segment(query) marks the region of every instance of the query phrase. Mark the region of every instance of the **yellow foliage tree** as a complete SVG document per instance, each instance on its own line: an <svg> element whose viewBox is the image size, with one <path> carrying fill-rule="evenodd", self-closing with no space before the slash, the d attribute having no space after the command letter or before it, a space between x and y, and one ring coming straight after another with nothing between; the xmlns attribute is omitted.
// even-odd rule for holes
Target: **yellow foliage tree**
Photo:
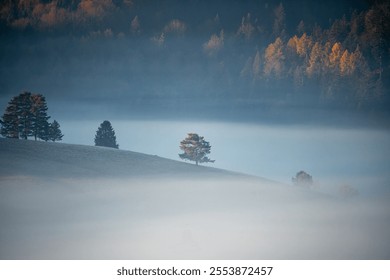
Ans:
<svg viewBox="0 0 390 280"><path fill-rule="evenodd" d="M305 33L299 38L296 35L291 38L290 39L286 45L290 48L301 57L308 57L309 55L310 49L312 48L313 44L312 38Z"/></svg>
<svg viewBox="0 0 390 280"><path fill-rule="evenodd" d="M272 43L266 48L265 53L264 72L265 76L271 76L272 74L279 78L281 77L283 70L285 57L283 53L283 43L279 36L275 41L276 42Z"/></svg>
<svg viewBox="0 0 390 280"><path fill-rule="evenodd" d="M312 48L311 51L306 69L306 73L310 78L314 75L318 75L321 73L321 69L323 65L323 51L321 46L320 43L316 42Z"/></svg>
<svg viewBox="0 0 390 280"><path fill-rule="evenodd" d="M340 68L340 72L342 76L348 76L352 74L354 70L354 66L351 59L351 55L348 50L345 50L342 55L340 59L339 68Z"/></svg>
<svg viewBox="0 0 390 280"><path fill-rule="evenodd" d="M334 69L336 69L339 64L340 59L342 55L342 47L340 43L338 42L336 42L333 46L331 52L329 56L329 66Z"/></svg>

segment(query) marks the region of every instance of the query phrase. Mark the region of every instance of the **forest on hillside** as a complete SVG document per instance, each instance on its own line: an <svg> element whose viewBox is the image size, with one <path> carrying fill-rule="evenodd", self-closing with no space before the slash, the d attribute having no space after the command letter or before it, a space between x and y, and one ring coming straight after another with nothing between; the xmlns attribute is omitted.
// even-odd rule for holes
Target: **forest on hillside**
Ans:
<svg viewBox="0 0 390 280"><path fill-rule="evenodd" d="M390 43L390 4L386 1L330 1L325 5L303 0L291 1L186 1L164 1L159 5L153 1L103 0L46 0L2 1L0 11L1 49L2 96L10 96L20 91L20 82L47 94L57 95L63 101L82 97L81 102L99 101L109 105L118 105L117 110L124 111L144 105L154 111L166 107L196 112L201 108L210 111L242 106L247 109L282 108L289 107L338 108L356 111L387 111L389 103ZM128 101L126 105L117 103L124 98Z"/></svg>

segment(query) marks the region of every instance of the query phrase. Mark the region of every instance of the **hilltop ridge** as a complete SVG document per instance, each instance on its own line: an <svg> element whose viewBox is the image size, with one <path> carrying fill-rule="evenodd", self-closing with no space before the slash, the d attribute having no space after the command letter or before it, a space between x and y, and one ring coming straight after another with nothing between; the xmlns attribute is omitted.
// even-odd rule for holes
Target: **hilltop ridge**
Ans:
<svg viewBox="0 0 390 280"><path fill-rule="evenodd" d="M46 142L29 140L7 139L2 138L0 141L0 151L1 155L0 164L0 176L23 175L57 177L136 177L171 176L179 177L207 175L208 176L245 176L245 175L225 170L203 166L196 166L192 164L173 160L160 157L156 155L150 155L131 151L92 146L72 144Z"/></svg>

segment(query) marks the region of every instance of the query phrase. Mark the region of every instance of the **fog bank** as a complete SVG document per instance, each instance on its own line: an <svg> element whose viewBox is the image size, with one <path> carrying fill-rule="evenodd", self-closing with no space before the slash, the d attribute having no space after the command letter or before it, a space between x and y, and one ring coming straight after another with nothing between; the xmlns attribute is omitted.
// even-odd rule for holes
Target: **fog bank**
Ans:
<svg viewBox="0 0 390 280"><path fill-rule="evenodd" d="M120 149L131 150L178 160L179 146L180 141L190 132L195 132L204 137L212 145L210 157L216 160L214 164L207 164L211 166L267 178L291 185L291 179L299 170L304 170L313 176L315 187L318 191L333 193L341 185L348 184L359 189L360 193L367 194L389 192L390 178L390 131L382 129L345 128L329 126L275 125L253 124L234 122L192 121L174 121L144 120L134 121L110 119L115 130ZM64 138L64 142L92 145L99 121L68 121L63 123L63 131L68 131Z"/></svg>
<svg viewBox="0 0 390 280"><path fill-rule="evenodd" d="M302 190L256 180L235 180L195 179L139 180L69 179L50 181L34 178L2 178L0 202L1 212L0 221L2 225L0 231L1 243L0 258L5 259L388 259L390 250L387 240L390 233L389 223L390 219L388 199L371 201L367 200L343 201Z"/></svg>

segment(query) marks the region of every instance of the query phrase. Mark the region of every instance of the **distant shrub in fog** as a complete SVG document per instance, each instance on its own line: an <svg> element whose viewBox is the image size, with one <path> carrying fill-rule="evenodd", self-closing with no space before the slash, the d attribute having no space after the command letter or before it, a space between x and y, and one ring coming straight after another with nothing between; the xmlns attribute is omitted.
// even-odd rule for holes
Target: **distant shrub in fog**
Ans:
<svg viewBox="0 0 390 280"><path fill-rule="evenodd" d="M313 185L313 181L312 176L307 173L304 171L299 171L296 175L296 177L294 178L292 178L292 183L293 181L294 185L306 187L309 187Z"/></svg>
<svg viewBox="0 0 390 280"><path fill-rule="evenodd" d="M358 189L357 191L354 187L353 187L349 185L341 185L338 190L338 194L341 198L346 199L354 197L359 195Z"/></svg>

